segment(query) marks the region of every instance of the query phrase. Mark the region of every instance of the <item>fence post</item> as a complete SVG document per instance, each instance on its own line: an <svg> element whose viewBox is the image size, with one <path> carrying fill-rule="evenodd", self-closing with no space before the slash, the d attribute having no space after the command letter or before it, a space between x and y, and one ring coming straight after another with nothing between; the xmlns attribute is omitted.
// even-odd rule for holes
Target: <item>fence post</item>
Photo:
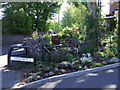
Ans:
<svg viewBox="0 0 120 90"><path fill-rule="evenodd" d="M34 43L33 51L34 63L34 69L36 66L36 59L35 48L35 41Z"/></svg>

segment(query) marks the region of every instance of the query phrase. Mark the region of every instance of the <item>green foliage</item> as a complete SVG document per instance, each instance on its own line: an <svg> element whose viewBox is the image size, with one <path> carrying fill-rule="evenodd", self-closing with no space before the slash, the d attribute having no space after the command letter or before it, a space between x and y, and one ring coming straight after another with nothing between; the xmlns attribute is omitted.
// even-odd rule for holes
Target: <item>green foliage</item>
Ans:
<svg viewBox="0 0 120 90"><path fill-rule="evenodd" d="M62 36L65 38L69 38L70 36L70 35L66 33Z"/></svg>
<svg viewBox="0 0 120 90"><path fill-rule="evenodd" d="M104 53L103 53L99 51L96 51L98 52L94 53L94 55L99 55L100 57L104 57Z"/></svg>
<svg viewBox="0 0 120 90"><path fill-rule="evenodd" d="M63 39L64 33L65 32L58 32L57 34L59 39Z"/></svg>
<svg viewBox="0 0 120 90"><path fill-rule="evenodd" d="M92 54L96 52L97 50L95 46L91 41L90 43L88 43L80 47L81 51L80 49L81 52L79 53L91 53Z"/></svg>
<svg viewBox="0 0 120 90"><path fill-rule="evenodd" d="M54 65L54 62L51 62L50 65Z"/></svg>
<svg viewBox="0 0 120 90"><path fill-rule="evenodd" d="M52 44L51 39L52 39L52 35L46 34L44 34L43 37L44 40L48 43Z"/></svg>
<svg viewBox="0 0 120 90"><path fill-rule="evenodd" d="M67 71L65 69L61 69L61 72L64 73Z"/></svg>
<svg viewBox="0 0 120 90"><path fill-rule="evenodd" d="M106 30L103 23L104 23L104 19L103 18L102 19L100 15L101 11L100 7L97 6L96 9L96 16L94 19L92 11L92 9L89 13L88 11L85 19L86 31L86 40L93 40L94 47L97 49L98 49L98 46L100 41L103 36L104 38L105 30Z"/></svg>
<svg viewBox="0 0 120 90"><path fill-rule="evenodd" d="M84 21L85 19L86 11L86 7L85 6L80 3L82 2L79 2L78 5L78 7L77 7L72 3L71 2L69 7L66 8L68 9L64 12L64 16L62 20L62 27L64 28L68 26L68 27L72 27L74 25L78 26L78 28L82 31L83 31L85 23Z"/></svg>
<svg viewBox="0 0 120 90"><path fill-rule="evenodd" d="M65 55L64 55L60 52L53 52L53 54L51 56L51 61L54 62L60 62L68 60L67 59Z"/></svg>
<svg viewBox="0 0 120 90"><path fill-rule="evenodd" d="M37 30L33 32L32 36L34 39L38 39L39 38Z"/></svg>
<svg viewBox="0 0 120 90"><path fill-rule="evenodd" d="M118 56L118 52L117 48L112 48L111 51L115 54L113 55Z"/></svg>
<svg viewBox="0 0 120 90"><path fill-rule="evenodd" d="M95 63L90 67L92 68L97 67L101 67L104 66L100 63Z"/></svg>
<svg viewBox="0 0 120 90"><path fill-rule="evenodd" d="M44 55L44 59L47 63L49 60L49 55L47 54Z"/></svg>
<svg viewBox="0 0 120 90"><path fill-rule="evenodd" d="M73 32L72 28L71 28L67 26L68 27L66 27L62 30L66 33L71 34Z"/></svg>
<svg viewBox="0 0 120 90"><path fill-rule="evenodd" d="M114 52L109 49L107 49L106 52L108 57L111 58L115 56L115 54L113 53Z"/></svg>
<svg viewBox="0 0 120 90"><path fill-rule="evenodd" d="M47 73L46 72L44 76L48 77L50 75Z"/></svg>
<svg viewBox="0 0 120 90"><path fill-rule="evenodd" d="M73 59L73 55L71 54L66 54L66 58L70 61Z"/></svg>
<svg viewBox="0 0 120 90"><path fill-rule="evenodd" d="M28 82L30 82L34 79L32 78L34 77L30 76L27 78Z"/></svg>
<svg viewBox="0 0 120 90"><path fill-rule="evenodd" d="M50 71L50 68L48 67L44 67L43 70L46 71Z"/></svg>
<svg viewBox="0 0 120 90"><path fill-rule="evenodd" d="M36 73L38 74L36 75L41 75L43 73L40 71Z"/></svg>
<svg viewBox="0 0 120 90"><path fill-rule="evenodd" d="M39 77L41 76L37 76L37 79L41 78Z"/></svg>
<svg viewBox="0 0 120 90"><path fill-rule="evenodd" d="M35 30L37 29L39 31L47 31L48 29L49 24L47 22L48 19L53 16L53 14L57 13L59 8L61 4L58 4L58 2L50 3L52 2L9 2L2 5L2 7L6 9L3 11L4 15L3 19L2 20L3 31L4 33L8 33L25 34L29 34Z"/></svg>
<svg viewBox="0 0 120 90"><path fill-rule="evenodd" d="M50 19L49 21L48 19L49 26L49 30L56 31L62 31L61 22L59 20L59 23Z"/></svg>

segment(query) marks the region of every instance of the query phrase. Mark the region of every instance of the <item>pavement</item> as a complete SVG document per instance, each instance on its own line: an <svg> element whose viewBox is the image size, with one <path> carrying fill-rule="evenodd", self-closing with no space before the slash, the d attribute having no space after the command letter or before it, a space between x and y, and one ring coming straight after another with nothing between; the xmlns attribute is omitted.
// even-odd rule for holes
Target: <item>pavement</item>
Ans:
<svg viewBox="0 0 120 90"><path fill-rule="evenodd" d="M0 56L0 83L3 83L1 84L0 85L2 86L0 86L0 90L1 90L1 88L12 88L16 86L20 79L20 73L16 71L10 70L3 67L7 65L7 55L9 48L9 46L5 46L1 48L0 49L3 49L1 50L0 51L2 51L2 54Z"/></svg>
<svg viewBox="0 0 120 90"><path fill-rule="evenodd" d="M38 88L36 89L43 88L104 88L102 89L107 88L113 88L113 89L114 90L114 88L117 88L119 87L120 90L120 81L119 77L120 67L116 67L118 68L115 68L104 70L91 73L90 73L83 75L78 76L65 79L61 80L54 81L50 82L43 83L39 83L32 85L31 85L28 87L26 88Z"/></svg>

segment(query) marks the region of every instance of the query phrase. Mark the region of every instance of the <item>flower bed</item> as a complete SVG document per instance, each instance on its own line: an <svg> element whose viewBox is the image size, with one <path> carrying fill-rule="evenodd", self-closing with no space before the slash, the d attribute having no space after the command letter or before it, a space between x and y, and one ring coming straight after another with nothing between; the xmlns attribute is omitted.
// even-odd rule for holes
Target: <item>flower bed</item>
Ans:
<svg viewBox="0 0 120 90"><path fill-rule="evenodd" d="M79 71L85 70L96 67L101 67L105 65L113 64L114 63L119 62L119 59L117 58L113 57L113 58L109 60L105 60L104 58L96 58L91 57L90 53L86 53L88 54L83 54L81 58L72 60L73 61L69 61L53 62L41 62L37 63L37 64L36 68L33 68L31 63L21 63L21 65L19 61L19 67L18 64L12 65L14 66L10 68L13 69L18 70L20 67L20 70L24 70L24 76L23 74L24 79L22 80L21 81L19 85L23 85L31 82L45 78L48 78L49 77L63 74L68 73ZM118 59L118 61L116 60ZM18 63L17 61L16 63Z"/></svg>

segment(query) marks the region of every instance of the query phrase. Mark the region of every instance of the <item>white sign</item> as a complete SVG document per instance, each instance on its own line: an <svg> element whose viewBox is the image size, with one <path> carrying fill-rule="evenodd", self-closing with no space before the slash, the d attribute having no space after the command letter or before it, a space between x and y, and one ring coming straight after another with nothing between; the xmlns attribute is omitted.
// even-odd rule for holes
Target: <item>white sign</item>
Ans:
<svg viewBox="0 0 120 90"><path fill-rule="evenodd" d="M11 60L17 61L30 62L34 62L34 59L33 58L29 58L17 57L11 57Z"/></svg>

